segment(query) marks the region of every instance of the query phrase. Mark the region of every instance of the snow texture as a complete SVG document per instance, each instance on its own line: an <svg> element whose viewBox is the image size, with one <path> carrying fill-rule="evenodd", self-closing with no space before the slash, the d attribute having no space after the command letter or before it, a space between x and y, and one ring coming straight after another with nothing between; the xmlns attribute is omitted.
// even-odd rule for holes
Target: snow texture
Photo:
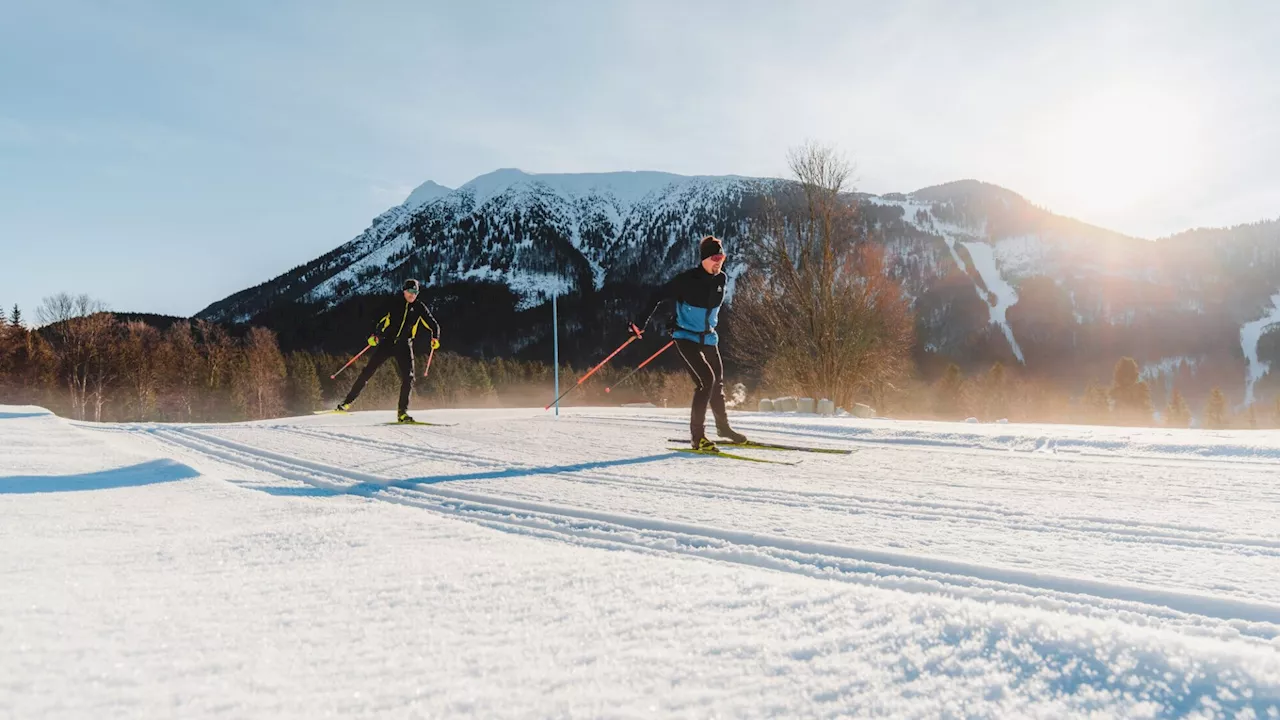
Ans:
<svg viewBox="0 0 1280 720"><path fill-rule="evenodd" d="M1004 238L996 242L994 250L996 263L1007 277L1019 278L1044 274L1050 266L1047 249L1041 239L1036 234Z"/></svg>
<svg viewBox="0 0 1280 720"><path fill-rule="evenodd" d="M1274 491L1280 444L1275 434L909 422L734 413L736 427L762 439L856 449L852 456L786 455L803 464L789 468L683 455L666 449L688 421L679 410L572 408L557 419L533 409L419 412L451 427L387 427L388 412L223 425L82 425L28 406L0 408L0 715L8 717L737 717L1054 718L1277 717L1280 704L1280 498Z"/></svg>
<svg viewBox="0 0 1280 720"><path fill-rule="evenodd" d="M329 307L352 295L375 294L394 289L386 279L419 248L412 229L414 222L433 213L460 218L474 213L495 220L490 236L483 239L484 252L465 258L476 266L440 267L424 280L428 287L453 281L482 280L505 284L520 297L519 309L527 309L576 288L567 268L548 273L546 250L533 248L528 234L512 245L510 239L521 236L512 225L512 217L536 218L556 236L566 238L591 268L593 289L601 289L607 280L607 263L615 263L628 251L639 251L633 247L645 228L661 219L710 216L727 202L742 196L746 184L763 182L735 176L686 176L657 172L634 172L566 174L533 174L514 169L503 169L477 177L454 191L429 181L415 190L404 203L383 213L363 234L321 261L315 277L301 294L303 300ZM602 246L584 246L584 223L597 232L602 225L608 229ZM673 229L668 243L696 238L703 228ZM650 256L640 262L641 269L667 274ZM484 253L501 253L505 248L511 255L500 260Z"/></svg>
<svg viewBox="0 0 1280 720"><path fill-rule="evenodd" d="M1015 289L1001 272L1002 268L1012 277L1035 274L1045 261L1045 250L1039 238L1033 235L1005 238L997 242L994 248L984 239L988 232L984 223L969 227L941 220L933 215L933 204L915 199L898 200L868 195L863 201L875 205L902 208L904 222L922 232L941 237L945 242L957 266L969 275L969 268L956 250L956 243L963 245L969 252L979 277L974 279L975 290L990 309L990 322L1000 327L1010 345L1011 351L1020 363L1025 364L1025 359L1006 316L1008 308L1019 300ZM995 295L996 301L992 306L979 281ZM899 253L905 252L906 248L899 248Z"/></svg>
<svg viewBox="0 0 1280 720"><path fill-rule="evenodd" d="M1280 292L1271 297L1271 307L1267 308L1261 318L1242 325L1240 333L1242 348L1247 365L1244 405L1246 407L1254 403L1254 387L1257 381L1263 378L1270 370L1270 363L1260 360L1258 356L1258 347L1261 336L1270 327L1280 323Z"/></svg>
<svg viewBox="0 0 1280 720"><path fill-rule="evenodd" d="M417 209L451 193L452 189L428 180L413 191L401 206L406 209Z"/></svg>
<svg viewBox="0 0 1280 720"><path fill-rule="evenodd" d="M995 297L995 304L989 304L992 323L998 325L1005 335L1015 356L1020 363L1025 364L1025 360L1006 316L1007 310L1019 300L1016 291L1002 275L996 261L994 250L987 242L963 242L963 246L968 250L974 266L987 288Z"/></svg>
<svg viewBox="0 0 1280 720"><path fill-rule="evenodd" d="M460 189L470 191L474 194L476 204L481 205L514 187L541 185L562 196L573 197L592 195L611 195L629 208L651 194L674 184L684 184L699 180L697 176L685 176L668 173L647 171L596 173L527 173L518 169L507 168L482 175L464 184Z"/></svg>
<svg viewBox="0 0 1280 720"><path fill-rule="evenodd" d="M1200 358L1184 356L1163 357L1159 361L1144 363L1140 371L1140 379L1149 382L1153 382L1162 375L1171 376L1184 364L1193 371L1202 363ZM1173 378L1170 376L1168 389L1172 389Z"/></svg>

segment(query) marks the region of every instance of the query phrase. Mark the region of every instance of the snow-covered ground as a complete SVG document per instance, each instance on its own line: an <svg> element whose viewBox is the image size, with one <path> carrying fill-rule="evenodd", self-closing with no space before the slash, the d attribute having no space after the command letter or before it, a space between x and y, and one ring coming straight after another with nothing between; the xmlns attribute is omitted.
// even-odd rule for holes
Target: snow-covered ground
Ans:
<svg viewBox="0 0 1280 720"><path fill-rule="evenodd" d="M947 424L736 414L738 427L762 439L855 449L853 456L752 452L801 464L790 467L684 455L666 449L686 430L686 413L672 410L572 409L557 419L537 409L419 412L450 427L388 427L388 412L223 425L96 425L71 423L34 408L0 406L0 717L848 717L1280 717L1280 434Z"/></svg>

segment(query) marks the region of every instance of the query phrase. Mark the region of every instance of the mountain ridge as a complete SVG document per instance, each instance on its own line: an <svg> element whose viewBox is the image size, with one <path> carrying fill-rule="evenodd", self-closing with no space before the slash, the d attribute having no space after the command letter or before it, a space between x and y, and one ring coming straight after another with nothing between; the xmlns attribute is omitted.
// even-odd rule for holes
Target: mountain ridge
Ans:
<svg viewBox="0 0 1280 720"><path fill-rule="evenodd" d="M887 272L901 281L917 315L921 358L952 358L973 366L998 360L1048 372L1082 360L1089 367L1129 353L1151 368L1173 368L1176 360L1215 357L1235 375L1244 398L1245 376L1265 379L1270 344L1253 353L1242 335L1245 324L1266 316L1271 296L1280 290L1280 222L1266 221L1229 228L1195 229L1156 240L1133 237L1052 212L999 185L964 178L907 193L859 194L861 227L885 251ZM393 291L404 277L417 277L436 290L491 286L512 297L511 318L543 306L553 296L616 296L619 304L693 262L695 239L709 233L723 237L732 256L754 225L765 200L781 179L633 171L617 173L532 173L505 167L451 189L430 180L415 188L403 203L380 214L363 233L322 256L208 306L197 317L243 323L291 304L324 314L368 296ZM506 327L484 343L493 352L521 352L542 340ZM1258 332L1261 343L1270 324Z"/></svg>

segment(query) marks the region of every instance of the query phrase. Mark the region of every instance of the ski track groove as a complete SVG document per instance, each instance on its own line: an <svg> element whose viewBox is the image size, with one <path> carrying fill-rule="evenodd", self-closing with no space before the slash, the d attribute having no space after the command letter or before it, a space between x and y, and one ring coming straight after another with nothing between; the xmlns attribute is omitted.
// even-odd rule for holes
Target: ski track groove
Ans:
<svg viewBox="0 0 1280 720"><path fill-rule="evenodd" d="M1252 456L1215 455L1211 452L1189 453L1185 445L1153 443L1137 451L1156 454L1114 455L1105 450L1126 450L1128 446L1118 441L1008 435L966 434L952 430L954 438L910 435L895 437L877 436L874 429L850 427L835 432L831 425L799 424L757 426L749 420L741 424L744 430L809 439L819 439L834 443L916 451L974 454L986 454L994 452L1012 452L1024 457L1053 462L1082 457L1092 461L1151 467L1221 465L1235 469L1268 472L1280 458L1280 454L1267 449ZM609 424L627 427L661 424L687 428L687 422L655 418L631 418L616 416L575 415L561 418L563 422L594 425ZM1195 490L1195 486L1175 484L1169 486ZM975 441L987 444L974 445Z"/></svg>
<svg viewBox="0 0 1280 720"><path fill-rule="evenodd" d="M610 549L685 555L905 591L937 593L1088 616L1114 618L1140 625L1173 626L1197 634L1269 641L1280 637L1280 606L1269 603L1083 579L827 543L534 502L448 489L418 481L397 481L276 453L186 428L138 428L148 436L208 458L295 481L325 491L412 506L497 529ZM254 484L231 481L250 489Z"/></svg>
<svg viewBox="0 0 1280 720"><path fill-rule="evenodd" d="M1081 516L1062 516L1064 520L1078 523L1036 520L1034 514L1015 510L995 510L983 506L911 500L889 500L853 495L799 491L790 492L736 487L696 480L676 485L596 470L561 474L558 479L581 484L611 484L627 487L639 487L669 495L718 499L849 514L871 514L879 517L964 522L985 527L1010 529L1053 534L1067 533L1082 537L1104 536L1109 540L1117 542L1152 543L1171 546L1229 551L1234 548L1248 549L1254 554L1280 557L1280 540L1255 537L1223 536L1217 529ZM291 427L282 429L287 432L317 440L330 440L334 438L371 449L393 448L406 454L428 460L448 459L461 460L478 469L495 470L506 468L506 462L484 457L485 464L477 463L475 455L386 442L339 433L326 433Z"/></svg>

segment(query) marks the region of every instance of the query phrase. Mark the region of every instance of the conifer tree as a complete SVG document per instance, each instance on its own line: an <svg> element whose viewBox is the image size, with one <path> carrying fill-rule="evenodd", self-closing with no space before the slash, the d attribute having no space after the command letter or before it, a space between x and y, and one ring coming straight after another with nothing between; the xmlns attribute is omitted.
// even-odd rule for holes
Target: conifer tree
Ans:
<svg viewBox="0 0 1280 720"><path fill-rule="evenodd" d="M992 419L1006 418L1009 410L1009 392L1007 380L1007 374L1002 363L997 361L988 372L986 386L986 408Z"/></svg>
<svg viewBox="0 0 1280 720"><path fill-rule="evenodd" d="M1205 422L1208 427L1216 429L1226 428L1226 399L1219 387L1214 387L1206 406L1205 415Z"/></svg>
<svg viewBox="0 0 1280 720"><path fill-rule="evenodd" d="M964 380L961 370L956 364L952 363L947 368L942 378L938 383L935 398L935 408L941 415L953 415L958 412L960 404L960 397Z"/></svg>
<svg viewBox="0 0 1280 720"><path fill-rule="evenodd" d="M1114 404L1116 419L1121 423L1147 425L1151 424L1152 408L1149 388L1146 382L1142 381L1137 363L1132 357L1122 357L1115 366L1110 396Z"/></svg>
<svg viewBox="0 0 1280 720"><path fill-rule="evenodd" d="M1189 426L1191 418L1190 409L1179 390L1175 388L1166 411L1166 423L1167 427L1185 428Z"/></svg>
<svg viewBox="0 0 1280 720"><path fill-rule="evenodd" d="M1111 412L1110 403L1106 389L1096 382L1090 382L1086 389L1083 402L1088 422L1102 424L1109 420Z"/></svg>
<svg viewBox="0 0 1280 720"><path fill-rule="evenodd" d="M309 354L301 352L289 353L286 359L287 379L287 401L289 410L300 414L312 412L319 407L322 393L314 360Z"/></svg>

